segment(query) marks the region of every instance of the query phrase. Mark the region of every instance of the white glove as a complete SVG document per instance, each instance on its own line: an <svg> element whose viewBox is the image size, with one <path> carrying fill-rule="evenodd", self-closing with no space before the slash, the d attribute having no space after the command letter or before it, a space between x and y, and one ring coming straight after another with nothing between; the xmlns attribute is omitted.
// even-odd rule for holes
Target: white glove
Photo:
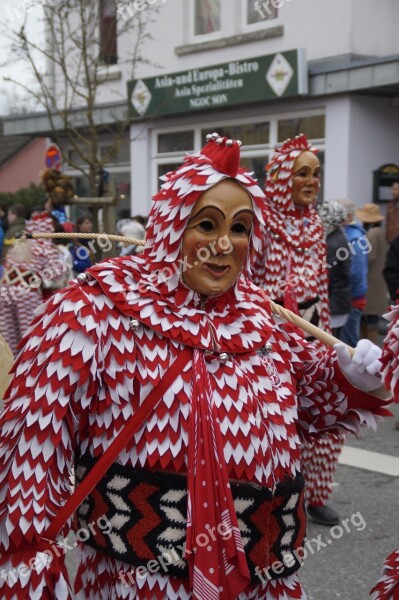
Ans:
<svg viewBox="0 0 399 600"><path fill-rule="evenodd" d="M380 370L382 365L379 359L382 353L380 348L367 339L361 339L356 346L354 356L351 358L349 351L345 344L339 343L334 345L338 361L340 368L350 382L356 387L366 392L374 391L382 385Z"/></svg>

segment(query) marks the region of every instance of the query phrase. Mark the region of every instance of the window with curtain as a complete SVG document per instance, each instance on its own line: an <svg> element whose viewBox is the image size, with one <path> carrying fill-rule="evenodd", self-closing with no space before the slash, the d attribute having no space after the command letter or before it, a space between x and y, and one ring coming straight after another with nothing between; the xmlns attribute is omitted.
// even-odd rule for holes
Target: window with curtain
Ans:
<svg viewBox="0 0 399 600"><path fill-rule="evenodd" d="M200 35L209 34L220 30L221 26L221 0L195 0L194 3L195 10L194 19L195 17L194 31L195 35Z"/></svg>
<svg viewBox="0 0 399 600"><path fill-rule="evenodd" d="M262 1L256 2L253 0L247 0L247 9L246 24L251 25L261 23L278 17L278 9L273 6L270 2L270 0L263 2Z"/></svg>
<svg viewBox="0 0 399 600"><path fill-rule="evenodd" d="M116 0L100 0L99 11L100 9L100 50L99 59L103 65L108 65L116 64L118 59L117 54L117 4Z"/></svg>

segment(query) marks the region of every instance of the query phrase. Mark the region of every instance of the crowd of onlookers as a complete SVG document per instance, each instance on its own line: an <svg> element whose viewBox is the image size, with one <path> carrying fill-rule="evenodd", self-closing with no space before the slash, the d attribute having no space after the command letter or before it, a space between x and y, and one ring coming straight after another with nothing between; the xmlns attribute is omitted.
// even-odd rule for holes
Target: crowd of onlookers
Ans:
<svg viewBox="0 0 399 600"><path fill-rule="evenodd" d="M27 219L27 212L24 206L19 204L11 205L8 209L4 204L0 204L0 275L2 274L8 250L12 248L19 235L23 232L28 222L33 223L48 212L44 206L33 207ZM89 238L76 238L72 240L64 239L54 239L53 243L59 246L59 250L68 266L71 276L84 272L89 267L103 257L100 251L96 252ZM51 211L51 218L53 222L54 232L60 232L89 234L93 232L93 220L89 214L84 214L78 217L75 223L60 218L59 212ZM119 220L116 224L116 231L107 233L116 233L122 236L140 240L144 240L145 236L146 217L139 215ZM117 246L117 253L121 255L133 255L142 251L142 246L126 242L119 242Z"/></svg>
<svg viewBox="0 0 399 600"><path fill-rule="evenodd" d="M379 204L367 203L357 210L354 203L347 199L333 200L323 204L320 213L325 229L327 245L327 263L329 267L329 296L331 316L331 325L335 336L351 346L355 346L360 338L367 338L377 344L381 317L387 310L391 300L394 304L398 298L399 282L399 180L392 185L392 199L388 204L385 218L381 213Z"/></svg>

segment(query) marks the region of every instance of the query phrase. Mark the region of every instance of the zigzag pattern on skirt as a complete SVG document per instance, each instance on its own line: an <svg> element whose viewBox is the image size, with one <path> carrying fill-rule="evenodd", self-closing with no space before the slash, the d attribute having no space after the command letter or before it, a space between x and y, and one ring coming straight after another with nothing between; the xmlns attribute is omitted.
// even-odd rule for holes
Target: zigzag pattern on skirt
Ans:
<svg viewBox="0 0 399 600"><path fill-rule="evenodd" d="M114 464L78 510L78 525L89 537L81 541L101 551L136 567L141 566L152 567L156 573L166 562L168 574L177 577L188 577L188 569L184 559L186 528L187 500L186 475L140 469ZM304 479L299 473L295 479L288 479L278 484L274 494L267 488L245 482L230 482L242 539L253 583L259 583L259 577L255 571L256 567L266 569L276 561L283 563L283 571L275 574L270 570L270 577L285 577L295 572L301 565L294 550L302 546L305 534L306 520L304 505ZM94 464L94 460L87 456L78 458L76 464L76 476L78 483ZM198 545L204 545L211 535L227 536L232 534L221 527L218 531L203 531L196 536ZM106 518L113 528L108 532L91 526L101 519ZM287 561L286 554L293 556Z"/></svg>

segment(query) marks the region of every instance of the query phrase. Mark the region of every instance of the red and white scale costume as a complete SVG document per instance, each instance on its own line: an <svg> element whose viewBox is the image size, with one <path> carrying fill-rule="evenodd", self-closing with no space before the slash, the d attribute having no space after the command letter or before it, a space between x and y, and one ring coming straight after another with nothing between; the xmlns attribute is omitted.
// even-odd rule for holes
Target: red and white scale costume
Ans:
<svg viewBox="0 0 399 600"><path fill-rule="evenodd" d="M387 316L390 321L390 324L387 335L384 341L382 358L383 368L383 376L386 387L391 391L394 401L399 404L399 302ZM399 547L388 556L385 562L380 580L372 591L371 596L372 600L399 600ZM397 511L393 510L393 517L394 521L397 525Z"/></svg>
<svg viewBox="0 0 399 600"><path fill-rule="evenodd" d="M191 521L186 530L186 516L179 513L170 498L163 499L174 523L173 534L193 547L192 533L203 533L227 514L235 534L227 545L218 537L188 556L192 581L150 571L127 585L118 576L118 572L132 573L132 566L84 544L79 544L75 590L77 600L187 599L191 598L289 600L306 598L296 574L249 585L245 556L246 532L241 530L240 501L233 506L229 479L256 483L274 492L279 485L293 481L300 468L300 434L340 428L356 432L361 424L373 427L385 412L382 401L352 387L341 373L331 350L320 359L309 345L289 327L277 324L261 291L242 275L228 292L205 301L183 284L176 263L180 257L182 237L195 202L205 190L226 178L233 178L251 194L255 215L250 244L259 250L262 216L263 194L249 174L237 169L239 151L233 158L225 147L226 163L213 157L212 140L199 155L188 157L180 170L166 175L162 190L154 199L144 253L136 257L121 257L103 262L90 269L86 283L76 283L56 294L38 310L14 367L14 377L0 422L0 597L9 600L18 598L67 600L72 598L62 554L40 570L29 570L15 580L3 576L32 556L32 548L46 549L45 532L55 514L70 494L69 477L75 453L101 456L132 414L182 351L192 351L192 358L182 373L175 373L175 381L154 412L117 459L127 476L132 467L188 474L188 502ZM139 523L144 541L147 518L154 509L144 503ZM286 540L293 534L288 512L283 532ZM112 531L114 543L119 542L117 521ZM123 493L123 477L112 483ZM175 274L166 278L158 274L164 268ZM266 356L259 351L271 343Z"/></svg>
<svg viewBox="0 0 399 600"><path fill-rule="evenodd" d="M253 280L258 285L264 288L268 296L331 334L328 292L328 273L326 263L326 247L322 223L315 206L297 207L292 202L292 177L295 160L304 151L318 153L303 134L292 140L288 140L274 153L270 162L267 166L266 197L264 208L264 218L266 225L259 251L254 252L252 271ZM336 434L327 434L305 442L301 451L302 469L306 483L306 497L309 504L319 506L325 505L331 493L336 466L344 443L344 437ZM324 347L319 345L320 352L324 352Z"/></svg>
<svg viewBox="0 0 399 600"><path fill-rule="evenodd" d="M54 277L61 272L59 252L50 239L38 239L20 243L27 244L31 250L29 258L22 262L17 261L12 258L13 250L9 251L4 264L4 273L0 285L0 330L15 357L17 355L19 343L29 327L34 311L43 301L42 293L40 287L40 280L44 273L52 274L51 268L54 268ZM50 233L54 231L53 221L47 212L43 212L26 223L25 229L26 233ZM35 283L31 286L32 276Z"/></svg>

